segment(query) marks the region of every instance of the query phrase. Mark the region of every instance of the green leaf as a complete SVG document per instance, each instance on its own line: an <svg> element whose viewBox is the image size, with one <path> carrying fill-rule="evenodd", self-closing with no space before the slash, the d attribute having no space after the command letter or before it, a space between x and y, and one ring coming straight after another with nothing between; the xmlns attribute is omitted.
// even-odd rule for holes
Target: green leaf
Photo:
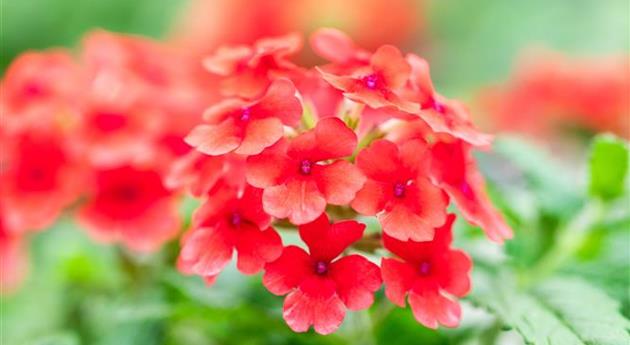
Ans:
<svg viewBox="0 0 630 345"><path fill-rule="evenodd" d="M598 289L577 278L554 278L546 281L527 291L519 290L507 276L495 277L488 276L481 278L477 290L470 299L494 313L508 326L519 332L527 343L546 345L614 345L630 343L628 332L630 322L619 313L619 304Z"/></svg>
<svg viewBox="0 0 630 345"><path fill-rule="evenodd" d="M592 145L589 166L590 175L589 188L589 192L592 196L607 200L613 199L621 195L624 189L624 180L628 170L629 151L627 143L622 140L611 135L602 135L595 138Z"/></svg>

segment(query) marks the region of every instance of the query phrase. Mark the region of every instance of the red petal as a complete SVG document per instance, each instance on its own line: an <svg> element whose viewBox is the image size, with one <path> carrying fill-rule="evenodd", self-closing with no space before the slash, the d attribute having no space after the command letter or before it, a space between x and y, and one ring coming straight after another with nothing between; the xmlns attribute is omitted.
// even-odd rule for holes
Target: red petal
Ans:
<svg viewBox="0 0 630 345"><path fill-rule="evenodd" d="M296 246L291 245L284 248L279 258L269 263L265 267L265 272L263 276L263 285L272 293L276 295L283 295L295 288L310 274L312 274L312 262L310 256L302 249Z"/></svg>
<svg viewBox="0 0 630 345"><path fill-rule="evenodd" d="M277 142L283 137L284 129L281 121L277 118L271 118L253 119L246 125L243 140L240 145L234 152L238 154L249 155L255 155L261 153L266 148L271 146Z"/></svg>
<svg viewBox="0 0 630 345"><path fill-rule="evenodd" d="M217 125L199 125L192 130L185 139L186 143L194 147L201 152L210 155L220 155L225 154L234 150L239 146L242 140L240 130L234 123L233 119L228 119Z"/></svg>
<svg viewBox="0 0 630 345"><path fill-rule="evenodd" d="M347 247L361 238L366 225L353 221L344 221L331 224L326 214L324 213L313 222L299 226L300 237L308 245L310 254L316 259L328 262L332 260L344 251Z"/></svg>
<svg viewBox="0 0 630 345"><path fill-rule="evenodd" d="M340 63L348 63L354 58L358 49L350 37L344 33L336 29L330 28L322 28L315 31L310 38L310 43L316 54L331 62Z"/></svg>
<svg viewBox="0 0 630 345"><path fill-rule="evenodd" d="M381 284L381 279L380 270L378 266L359 255L348 255L332 263L330 269L330 276L335 281L337 293L349 310L360 310L368 308L372 305L374 298L374 292L380 288Z"/></svg>
<svg viewBox="0 0 630 345"><path fill-rule="evenodd" d="M393 303L401 307L406 307L405 298L407 294L412 288L417 276L417 268L407 263L395 259L387 258L383 258L381 265L382 278L385 285L385 293L388 299Z"/></svg>
<svg viewBox="0 0 630 345"><path fill-rule="evenodd" d="M316 175L317 184L319 189L323 194L327 202L334 205L344 205L350 203L353 199L358 191L363 185L366 180L361 171L349 162L340 160L328 165L322 167L318 171Z"/></svg>
<svg viewBox="0 0 630 345"><path fill-rule="evenodd" d="M265 95L258 103L251 108L252 114L256 117L268 117L272 116L281 120L285 124L291 126L297 125L302 115L302 106L300 101L296 96L296 88L289 79L280 78L273 81L269 87Z"/></svg>
<svg viewBox="0 0 630 345"><path fill-rule="evenodd" d="M239 201L239 212L243 218L252 223L257 225L260 228L266 228L269 224L271 220L270 216L264 212L262 205L262 198L263 190L261 189L255 188L248 185L245 189Z"/></svg>
<svg viewBox="0 0 630 345"><path fill-rule="evenodd" d="M238 256L237 267L243 274L254 274L261 270L265 264L277 259L282 254L282 242L280 237L273 228L268 228L262 231L252 226L243 225L236 232L236 242L235 246Z"/></svg>
<svg viewBox="0 0 630 345"><path fill-rule="evenodd" d="M398 180L405 180L413 177L411 176L401 176L400 171L402 167L402 163L399 158L399 153L397 145L387 140L378 140L373 142L370 146L362 150L357 157L357 165L366 176L373 180L384 182L394 182Z"/></svg>
<svg viewBox="0 0 630 345"><path fill-rule="evenodd" d="M205 110L203 116L203 120L208 124L218 124L222 122L230 116L241 112L243 108L247 107L249 103L237 98L232 98L230 99L226 99L217 103Z"/></svg>
<svg viewBox="0 0 630 345"><path fill-rule="evenodd" d="M414 54L407 54L406 58L408 62L412 68L411 77L412 80L416 85L426 98L432 97L435 93L434 87L430 75L430 70L429 65L427 61Z"/></svg>
<svg viewBox="0 0 630 345"><path fill-rule="evenodd" d="M411 67L405 59L398 48L390 45L384 45L377 49L370 61L374 71L382 76L385 82L390 89L397 89L405 85L410 76L411 71Z"/></svg>
<svg viewBox="0 0 630 345"><path fill-rule="evenodd" d="M422 261L435 253L439 253L447 251L450 244L452 225L456 217L452 214L447 217L445 224L441 227L435 230L436 234L433 241L418 242L416 241L401 241L395 238L388 236L388 234L383 234L383 243L385 248L398 256L408 262L416 264Z"/></svg>
<svg viewBox="0 0 630 345"><path fill-rule="evenodd" d="M252 52L251 48L244 46L225 46L218 49L215 54L203 60L203 64L206 69L211 72L223 76L231 75L236 70L237 66L251 56Z"/></svg>
<svg viewBox="0 0 630 345"><path fill-rule="evenodd" d="M200 228L194 230L185 237L178 260L178 267L183 273L204 276L217 276L229 262L232 256L233 246L227 232L217 228Z"/></svg>
<svg viewBox="0 0 630 345"><path fill-rule="evenodd" d="M345 314L345 308L343 303L339 297L334 294L327 298L324 298L307 294L298 289L288 295L285 300L283 316L289 327L296 332L306 332L312 324L317 333L325 335L335 332L343 321Z"/></svg>
<svg viewBox="0 0 630 345"><path fill-rule="evenodd" d="M288 152L289 156L299 159L309 159L313 161L319 161L338 158L343 158L352 154L357 144L357 139L356 135L344 122L337 118L326 118L318 121L316 127L312 130L304 133L292 140Z"/></svg>
<svg viewBox="0 0 630 345"><path fill-rule="evenodd" d="M261 188L277 185L284 183L289 175L290 167L290 160L285 156L287 144L286 140L281 140L261 153L261 154L254 156L247 157L247 167L246 171L248 183L256 187Z"/></svg>
<svg viewBox="0 0 630 345"><path fill-rule="evenodd" d="M461 297L465 296L470 291L471 285L469 274L472 268L472 260L466 253L460 250L450 250L447 257L448 273L443 275L440 284L443 289L449 293L456 296Z"/></svg>
<svg viewBox="0 0 630 345"><path fill-rule="evenodd" d="M390 186L370 180L367 180L362 189L358 191L355 198L352 202L351 205L354 210L363 215L375 215L383 209L388 199L385 189Z"/></svg>
<svg viewBox="0 0 630 345"><path fill-rule="evenodd" d="M293 179L284 184L265 188L263 195L263 206L265 211L269 214L277 218L289 218L290 222L294 224L303 224L314 220L324 212L326 205L326 201L314 181Z"/></svg>
<svg viewBox="0 0 630 345"><path fill-rule="evenodd" d="M409 294L409 302L414 316L418 322L429 328L436 329L439 323L447 327L457 327L461 318L461 307L457 302L450 299L437 292L429 292L422 294L411 291Z"/></svg>

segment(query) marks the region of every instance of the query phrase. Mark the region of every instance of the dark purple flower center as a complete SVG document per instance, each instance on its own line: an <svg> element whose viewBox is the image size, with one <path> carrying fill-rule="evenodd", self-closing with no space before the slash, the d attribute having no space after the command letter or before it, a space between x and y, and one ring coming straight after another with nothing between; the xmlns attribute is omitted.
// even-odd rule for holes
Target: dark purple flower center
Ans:
<svg viewBox="0 0 630 345"><path fill-rule="evenodd" d="M328 269L328 265L326 262L322 261L318 261L315 265L315 272L319 275L323 275L327 273Z"/></svg>
<svg viewBox="0 0 630 345"><path fill-rule="evenodd" d="M140 192L135 186L129 185L122 185L117 187L114 191L115 196L118 201L123 202L129 202L129 203L133 202L140 196Z"/></svg>
<svg viewBox="0 0 630 345"><path fill-rule="evenodd" d="M230 224L235 227L237 227L241 225L242 219L240 214L236 212L235 212L231 214L230 219Z"/></svg>
<svg viewBox="0 0 630 345"><path fill-rule="evenodd" d="M251 117L251 112L250 108L244 108L242 111L239 119L244 122L248 121Z"/></svg>
<svg viewBox="0 0 630 345"><path fill-rule="evenodd" d="M23 89L24 95L28 97L40 97L45 95L45 89L39 84L35 82L31 82L31 83L26 84Z"/></svg>
<svg viewBox="0 0 630 345"><path fill-rule="evenodd" d="M366 87L373 90L374 88L375 90L378 85L378 81L379 79L377 75L375 74L371 74L373 75L369 75L363 78L363 82Z"/></svg>
<svg viewBox="0 0 630 345"><path fill-rule="evenodd" d="M401 198L405 196L406 186L405 184L401 183L397 183L394 185L393 192L394 196L398 198Z"/></svg>
<svg viewBox="0 0 630 345"><path fill-rule="evenodd" d="M474 195L472 190L469 184L465 181L463 181L460 185L460 190L464 195L465 196L470 199L474 199Z"/></svg>
<svg viewBox="0 0 630 345"><path fill-rule="evenodd" d="M300 173L304 175L309 175L311 172L313 163L310 161L308 160L304 160L300 162Z"/></svg>
<svg viewBox="0 0 630 345"><path fill-rule="evenodd" d="M431 272L431 266L430 262L426 261L424 261L420 264L419 268L419 272L421 276L428 276Z"/></svg>
<svg viewBox="0 0 630 345"><path fill-rule="evenodd" d="M439 113L444 114L446 110L443 104L435 99L431 99L431 101L430 105L433 110Z"/></svg>

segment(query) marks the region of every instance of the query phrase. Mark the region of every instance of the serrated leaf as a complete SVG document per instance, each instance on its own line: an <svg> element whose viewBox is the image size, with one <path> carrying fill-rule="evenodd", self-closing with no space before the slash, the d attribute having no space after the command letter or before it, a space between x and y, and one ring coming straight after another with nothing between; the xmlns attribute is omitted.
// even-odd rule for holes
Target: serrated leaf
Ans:
<svg viewBox="0 0 630 345"><path fill-rule="evenodd" d="M589 179L589 192L592 196L607 200L611 200L621 195L624 189L624 181L626 177L628 169L629 152L627 143L611 135L600 135L594 139L591 149L589 165L590 178Z"/></svg>
<svg viewBox="0 0 630 345"><path fill-rule="evenodd" d="M546 281L527 291L518 290L512 280L505 276L497 277L486 275L478 279L478 288L471 298L476 303L494 313L507 325L518 331L527 343L539 345L614 345L630 343L628 332L630 322L620 314L618 303L596 288L577 278L556 278Z"/></svg>

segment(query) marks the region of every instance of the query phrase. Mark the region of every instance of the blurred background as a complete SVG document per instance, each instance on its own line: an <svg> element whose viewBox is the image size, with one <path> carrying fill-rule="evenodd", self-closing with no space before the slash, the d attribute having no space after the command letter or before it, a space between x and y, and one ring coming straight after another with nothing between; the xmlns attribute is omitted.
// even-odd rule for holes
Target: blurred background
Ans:
<svg viewBox="0 0 630 345"><path fill-rule="evenodd" d="M307 34L324 25L340 28L368 49L388 42L428 58L436 88L447 97L463 99L471 108L476 121L484 129L499 134L494 153L479 153L481 167L489 180L491 194L518 234L504 249L480 241L473 228L458 222L461 246L471 252L478 266L504 263L515 276L540 262L553 262L552 269L540 264L545 275L551 270L585 278L612 300L626 318L630 315L628 298L630 273L630 203L627 193L605 207L613 214L605 221L598 220L571 251L562 252L567 231L572 231L576 219L592 206L588 189L593 183L591 138L605 131L626 139L630 136L630 2L626 0L509 0L301 0L297 1L211 0L7 0L2 2L2 36L0 66L2 74L19 53L59 46L75 49L85 33L97 28L163 39L200 58L224 43L250 43L259 37L298 31ZM417 324L408 310L381 303L363 313L350 313L340 332L328 337L290 332L281 318L281 299L265 292L257 277L241 277L232 266L211 289L197 279L180 276L170 264L177 253L177 243L172 243L156 255L137 256L117 247L96 245L66 216L51 229L35 235L29 243L30 273L19 292L2 298L2 344L342 344L521 344L525 342L513 328L484 310L484 279L476 280L476 292L465 304L464 321L460 329L432 331ZM614 170L627 156L605 158L604 171ZM319 62L308 50L299 59L310 64ZM181 213L187 216L195 205L191 200L182 206ZM523 279L534 279L528 270Z"/></svg>

